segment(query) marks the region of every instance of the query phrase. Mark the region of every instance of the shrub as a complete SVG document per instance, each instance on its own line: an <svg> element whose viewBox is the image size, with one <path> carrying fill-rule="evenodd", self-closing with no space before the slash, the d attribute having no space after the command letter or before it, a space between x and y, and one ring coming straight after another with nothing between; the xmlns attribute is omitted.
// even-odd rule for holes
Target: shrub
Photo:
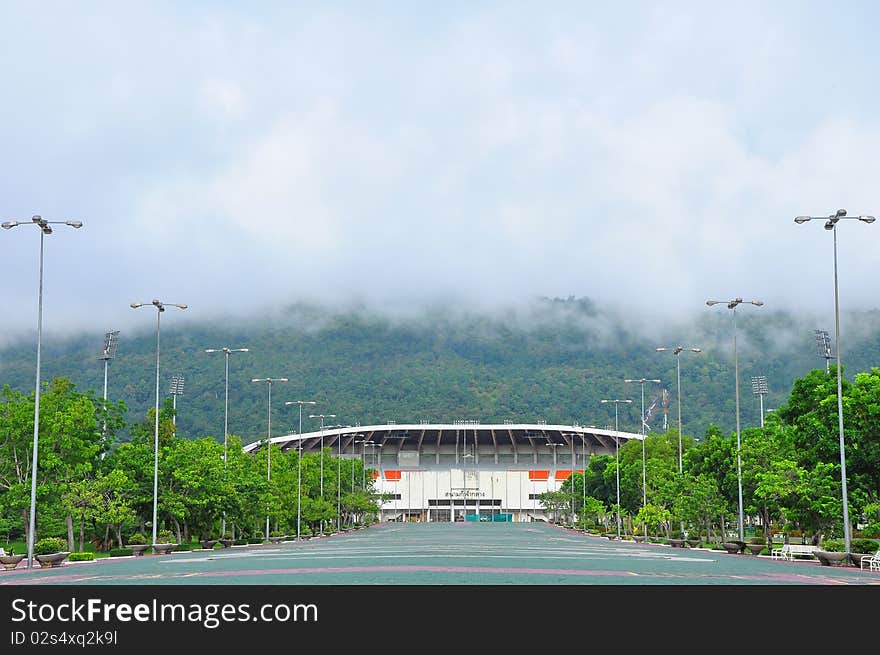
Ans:
<svg viewBox="0 0 880 655"><path fill-rule="evenodd" d="M164 530L160 530L157 534L157 543L163 544L164 543L175 543L176 541L175 534L171 531L166 529Z"/></svg>
<svg viewBox="0 0 880 655"><path fill-rule="evenodd" d="M762 536L755 536L750 539L751 544L765 544L766 542L765 538Z"/></svg>
<svg viewBox="0 0 880 655"><path fill-rule="evenodd" d="M287 535L287 533L283 531L279 531L275 530L277 531L271 531L270 534L271 537L282 537Z"/></svg>
<svg viewBox="0 0 880 655"><path fill-rule="evenodd" d="M148 538L140 532L136 532L129 537L126 543L133 545L144 545L149 543Z"/></svg>
<svg viewBox="0 0 880 655"><path fill-rule="evenodd" d="M95 553L86 551L88 552L75 552L70 554L68 558L69 561L91 561L95 559Z"/></svg>
<svg viewBox="0 0 880 655"><path fill-rule="evenodd" d="M248 539L245 541L249 544L259 544L263 543L263 538L261 537L252 537Z"/></svg>
<svg viewBox="0 0 880 655"><path fill-rule="evenodd" d="M874 539L864 538L860 538L851 540L851 552L862 554L873 554L880 550L880 542Z"/></svg>
<svg viewBox="0 0 880 655"><path fill-rule="evenodd" d="M45 555L65 551L67 542L61 538L57 537L51 537L47 538L41 539L34 545L34 555Z"/></svg>
<svg viewBox="0 0 880 655"><path fill-rule="evenodd" d="M173 548L173 552L187 552L192 550L192 546L189 544L180 544Z"/></svg>
<svg viewBox="0 0 880 655"><path fill-rule="evenodd" d="M110 557L116 557L133 556L133 550L129 548L114 548L109 551Z"/></svg>
<svg viewBox="0 0 880 655"><path fill-rule="evenodd" d="M235 545L246 545L248 544L248 540L246 539L237 539L232 543Z"/></svg>
<svg viewBox="0 0 880 655"><path fill-rule="evenodd" d="M828 540L824 540L821 545L822 550L829 552L843 552L845 546L844 541L840 540L830 539Z"/></svg>

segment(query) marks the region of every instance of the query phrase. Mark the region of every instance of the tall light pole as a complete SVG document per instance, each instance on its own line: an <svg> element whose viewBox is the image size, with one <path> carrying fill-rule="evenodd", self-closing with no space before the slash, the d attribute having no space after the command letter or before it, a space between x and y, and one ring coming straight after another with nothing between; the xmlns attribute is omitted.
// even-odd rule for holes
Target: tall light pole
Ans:
<svg viewBox="0 0 880 655"><path fill-rule="evenodd" d="M617 535L618 541L621 537L620 501L619 459L618 416L618 405L621 403L629 404L633 402L631 399L602 399L599 403L613 403L615 407L615 440L616 484L617 506Z"/></svg>
<svg viewBox="0 0 880 655"><path fill-rule="evenodd" d="M287 401L284 405L299 405L298 452L298 469L297 473L298 477L297 504L297 541L299 542L301 538L301 502L302 498L301 493L301 479L302 445L302 405L315 405L317 401L311 401L297 400L295 401Z"/></svg>
<svg viewBox="0 0 880 655"><path fill-rule="evenodd" d="M557 459L556 448L564 444L547 441L546 444L547 446L552 448L553 456L553 467L554 479L556 475ZM558 518L554 510L554 524Z"/></svg>
<svg viewBox="0 0 880 655"><path fill-rule="evenodd" d="M17 221L6 221L1 224L2 228L8 230L20 225L36 225L40 230L38 301L36 377L33 444L31 476L31 492L27 550L27 568L33 568L36 503L36 482L38 459L39 422L39 413L41 389L41 349L42 327L43 270L44 248L44 236L52 233L51 224L63 224L77 229L82 227L82 221L49 221L38 215L33 215L30 223L24 223Z"/></svg>
<svg viewBox="0 0 880 655"><path fill-rule="evenodd" d="M640 379L625 379L625 383L639 383L641 387L641 418L642 450L642 471L643 483L642 487L643 491L643 506L646 506L646 453L645 449L646 427L644 389L645 383L649 382L658 383L662 381L658 379L650 379L642 378Z"/></svg>
<svg viewBox="0 0 880 655"><path fill-rule="evenodd" d="M271 388L273 383L278 382L287 382L289 378L253 378L250 382L259 383L267 382L268 394L268 417L267 440L267 485L271 482ZM268 494L269 490L267 486L267 509L265 533L265 538L267 542L269 538L270 518L269 513Z"/></svg>
<svg viewBox="0 0 880 655"><path fill-rule="evenodd" d="M118 340L119 330L115 331L109 331L105 333L104 344L102 354L99 359L104 361L103 394L103 400L107 401L108 385L108 369L109 363L115 356L118 345Z"/></svg>
<svg viewBox="0 0 880 655"><path fill-rule="evenodd" d="M744 529L743 508L741 462L741 440L740 417L740 400L738 370L737 341L736 336L736 307L744 302L758 307L763 306L763 302L759 300L745 301L738 297L729 301L707 300L706 305L711 306L718 304L724 304L732 310L733 320L733 342L735 373L735 394L736 416L737 451L738 508L738 518L739 540L744 541Z"/></svg>
<svg viewBox="0 0 880 655"><path fill-rule="evenodd" d="M841 352L839 312L838 272L837 257L837 237L836 226L840 219L854 219L869 224L875 222L875 217L864 215L860 216L848 217L845 209L838 209L835 214L825 217L797 216L794 220L797 224L801 224L814 219L825 220L824 228L833 233L834 275L835 336L836 344L836 352L839 446L841 469L842 497L845 545L845 551L850 552L851 537L849 521L844 436L842 391Z"/></svg>
<svg viewBox="0 0 880 655"><path fill-rule="evenodd" d="M173 375L170 382L169 393L172 397L173 401L173 410L172 421L176 429L176 400L178 396L183 394L183 390L185 378L181 375Z"/></svg>
<svg viewBox="0 0 880 655"><path fill-rule="evenodd" d="M323 464L324 444L324 437L323 433L324 427L324 418L336 418L335 414L322 414L318 415L309 415L309 418L320 418L320 495L322 502L324 498L323 483L323 474L324 468ZM319 527L319 531L320 535L323 535L323 519L320 520Z"/></svg>
<svg viewBox="0 0 880 655"><path fill-rule="evenodd" d="M657 352L672 351L676 358L677 399L678 419L678 440L679 446L678 451L678 462L679 474L681 475L683 471L683 464L682 460L683 456L682 447L682 424L681 401L680 364L680 353L687 350L696 353L700 353L702 349L695 347L685 347L680 345L673 348L663 347L656 348Z"/></svg>
<svg viewBox="0 0 880 655"><path fill-rule="evenodd" d="M224 408L224 473L227 469L228 449L228 401L229 359L232 352L249 352L248 348L233 348L224 347L219 349L205 349L204 353L211 353L222 352L225 356ZM226 527L225 510L224 513L221 528L222 537L225 537L226 531Z"/></svg>
<svg viewBox="0 0 880 655"><path fill-rule="evenodd" d="M106 412L106 403L108 395L108 371L109 363L115 356L118 345L118 340L119 331L109 331L105 333L102 355L98 358L104 362L103 393L103 398ZM106 418L102 427L102 440L106 440ZM105 453L103 451L100 458L103 459Z"/></svg>
<svg viewBox="0 0 880 655"><path fill-rule="evenodd" d="M165 303L155 298L149 303L131 303L130 307L134 309L146 306L154 306L157 311L157 330L155 403L154 414L154 459L152 539L152 543L156 544L157 532L157 508L158 486L158 457L159 413L159 373L160 351L160 321L161 315L165 310L166 306L172 306L184 310L188 308L187 304L171 303Z"/></svg>
<svg viewBox="0 0 880 655"><path fill-rule="evenodd" d="M760 427L764 428L764 408L763 397L769 393L767 380L766 376L751 376L751 382L754 395L758 396L760 400Z"/></svg>
<svg viewBox="0 0 880 655"><path fill-rule="evenodd" d="M817 329L815 332L819 356L825 359L825 371L828 375L830 368L829 363L832 356L832 352L830 338L827 331Z"/></svg>

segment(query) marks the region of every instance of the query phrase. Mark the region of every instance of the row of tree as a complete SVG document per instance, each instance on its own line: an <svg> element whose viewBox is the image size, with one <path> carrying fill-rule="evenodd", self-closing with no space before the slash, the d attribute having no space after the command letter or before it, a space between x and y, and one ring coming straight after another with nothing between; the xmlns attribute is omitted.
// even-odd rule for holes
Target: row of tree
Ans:
<svg viewBox="0 0 880 655"><path fill-rule="evenodd" d="M379 511L371 474L359 459L338 459L329 451L302 454L271 449L271 474L265 448L252 455L244 453L239 437L230 436L227 449L216 437L177 438L171 399L159 411L158 527L172 529L179 541L215 537L227 525L232 537L261 537L268 515L272 533L295 533L299 512L301 532L311 533L328 524L354 524ZM133 531L150 532L152 518L155 415L151 409L143 421L125 425L126 405L79 392L68 379L55 377L41 393L36 524L39 536L66 535L72 549L93 540L101 549L120 542ZM581 521L606 524L616 519L619 468L620 513L630 530L687 530L705 535L722 534L737 520L739 485L735 434L725 435L712 424L700 441L683 434L680 472L678 432L650 433L644 442L644 472L641 440L621 444L617 456L593 456L584 474L575 473L559 491L544 495L544 506L557 514L574 514ZM743 430L739 455L744 513L767 534L785 524L819 537L842 534L842 509L837 406L836 370L828 372L817 368L795 382L787 401L768 416L764 427ZM877 532L880 524L880 369L874 368L843 382L846 457L850 518ZM0 531L12 539L25 535L29 520L34 394L25 396L5 385L0 395ZM120 441L116 435L126 427L131 439Z"/></svg>
<svg viewBox="0 0 880 655"><path fill-rule="evenodd" d="M713 424L699 442L685 435L681 440L683 454L679 471L679 442L677 430L648 434L644 443L644 475L642 442L635 440L621 444L617 456L593 456L583 474L574 473L558 492L550 492L542 496L543 505L556 516L575 516L578 521L615 530L617 517L617 461L619 465L620 515L628 533L665 531L669 537L683 530L718 540L738 521L739 491L736 434L725 436ZM843 519L836 372L832 365L830 373L817 369L795 382L787 402L768 415L764 427L748 428L741 432L740 464L743 511L747 522L759 527L768 541L776 530L795 529L809 535L815 544L824 537L839 537L843 532ZM874 368L842 382L849 520L864 527L864 536L880 536L880 369Z"/></svg>
<svg viewBox="0 0 880 655"><path fill-rule="evenodd" d="M273 445L270 460L267 448L251 455L243 451L240 437L230 435L226 445L211 436L191 440L175 437L174 411L170 399L159 411L157 529L171 529L180 543L223 536L242 538L263 536L268 515L272 534L296 534L298 524L301 534L310 535L326 526L349 525L370 520L379 509L371 471L366 471L360 459L339 459L330 452L303 453L301 463L297 451L282 452ZM121 547L132 532L152 533L155 415L152 409L144 421L131 425L131 440L119 443L115 433L124 426L124 403L111 403L77 391L69 380L57 377L45 385L45 392L41 394L38 456L36 536L66 536L70 550L82 550L89 541L100 550L109 549L114 541ZM26 538L29 523L34 395L24 396L5 386L0 395L0 531L9 539ZM229 535L220 535L225 526Z"/></svg>

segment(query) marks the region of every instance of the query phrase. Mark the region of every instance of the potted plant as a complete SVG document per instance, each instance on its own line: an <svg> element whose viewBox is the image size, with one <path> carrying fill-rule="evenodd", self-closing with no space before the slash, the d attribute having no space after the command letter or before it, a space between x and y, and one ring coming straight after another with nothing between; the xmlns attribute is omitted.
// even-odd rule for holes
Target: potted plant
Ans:
<svg viewBox="0 0 880 655"><path fill-rule="evenodd" d="M157 541L153 546L154 551L158 554L167 554L173 550L178 545L175 540L174 534L169 530L165 529L158 532L156 537Z"/></svg>
<svg viewBox="0 0 880 655"><path fill-rule="evenodd" d="M875 539L862 537L852 539L850 547L850 561L851 565L861 568L861 558L866 555L874 555L880 548L880 543Z"/></svg>
<svg viewBox="0 0 880 655"><path fill-rule="evenodd" d="M729 541L722 542L721 545L729 554L736 554L744 551L745 546L745 542L738 540L727 540Z"/></svg>
<svg viewBox="0 0 880 655"><path fill-rule="evenodd" d="M758 555L766 546L765 542L765 538L761 536L756 536L751 538L749 543L745 544L745 548L753 555Z"/></svg>
<svg viewBox="0 0 880 655"><path fill-rule="evenodd" d="M24 554L15 555L11 549L9 553L7 553L0 547L0 562L6 570L11 570L17 567L17 566L25 556Z"/></svg>
<svg viewBox="0 0 880 655"><path fill-rule="evenodd" d="M136 532L129 537L127 541L126 547L130 549L135 556L142 556L146 550L150 547L147 537L140 532Z"/></svg>
<svg viewBox="0 0 880 655"><path fill-rule="evenodd" d="M56 537L40 539L34 546L34 555L42 567L50 568L60 566L67 558L71 552L64 550L66 543L63 539Z"/></svg>
<svg viewBox="0 0 880 655"><path fill-rule="evenodd" d="M844 542L840 540L824 540L821 545L821 548L813 553L823 566L839 565L849 560L849 553L844 550Z"/></svg>
<svg viewBox="0 0 880 655"><path fill-rule="evenodd" d="M271 531L270 534L269 541L272 543L280 543L286 539L287 539L287 535L281 531Z"/></svg>

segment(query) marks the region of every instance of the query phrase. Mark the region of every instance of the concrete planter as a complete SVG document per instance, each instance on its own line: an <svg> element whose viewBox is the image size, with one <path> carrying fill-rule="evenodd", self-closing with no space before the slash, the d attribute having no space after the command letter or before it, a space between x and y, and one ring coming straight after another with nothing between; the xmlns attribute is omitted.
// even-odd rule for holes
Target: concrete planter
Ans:
<svg viewBox="0 0 880 655"><path fill-rule="evenodd" d="M823 566L834 566L843 564L849 560L849 553L845 552L833 552L818 550L814 554Z"/></svg>
<svg viewBox="0 0 880 655"><path fill-rule="evenodd" d="M153 548L155 553L161 555L165 555L171 552L179 544L173 543L165 543L163 544L153 544Z"/></svg>
<svg viewBox="0 0 880 655"><path fill-rule="evenodd" d="M42 555L35 555L42 568L51 568L61 566L71 553L67 551L60 552Z"/></svg>
<svg viewBox="0 0 880 655"><path fill-rule="evenodd" d="M150 548L150 544L130 544L128 545L124 546L132 551L134 556L142 556L146 550Z"/></svg>
<svg viewBox="0 0 880 655"><path fill-rule="evenodd" d="M0 556L0 564L2 564L5 570L10 570L15 569L18 565L26 556L22 554L20 555L6 555Z"/></svg>
<svg viewBox="0 0 880 655"><path fill-rule="evenodd" d="M753 555L757 555L766 547L765 544L746 544L746 549Z"/></svg>

